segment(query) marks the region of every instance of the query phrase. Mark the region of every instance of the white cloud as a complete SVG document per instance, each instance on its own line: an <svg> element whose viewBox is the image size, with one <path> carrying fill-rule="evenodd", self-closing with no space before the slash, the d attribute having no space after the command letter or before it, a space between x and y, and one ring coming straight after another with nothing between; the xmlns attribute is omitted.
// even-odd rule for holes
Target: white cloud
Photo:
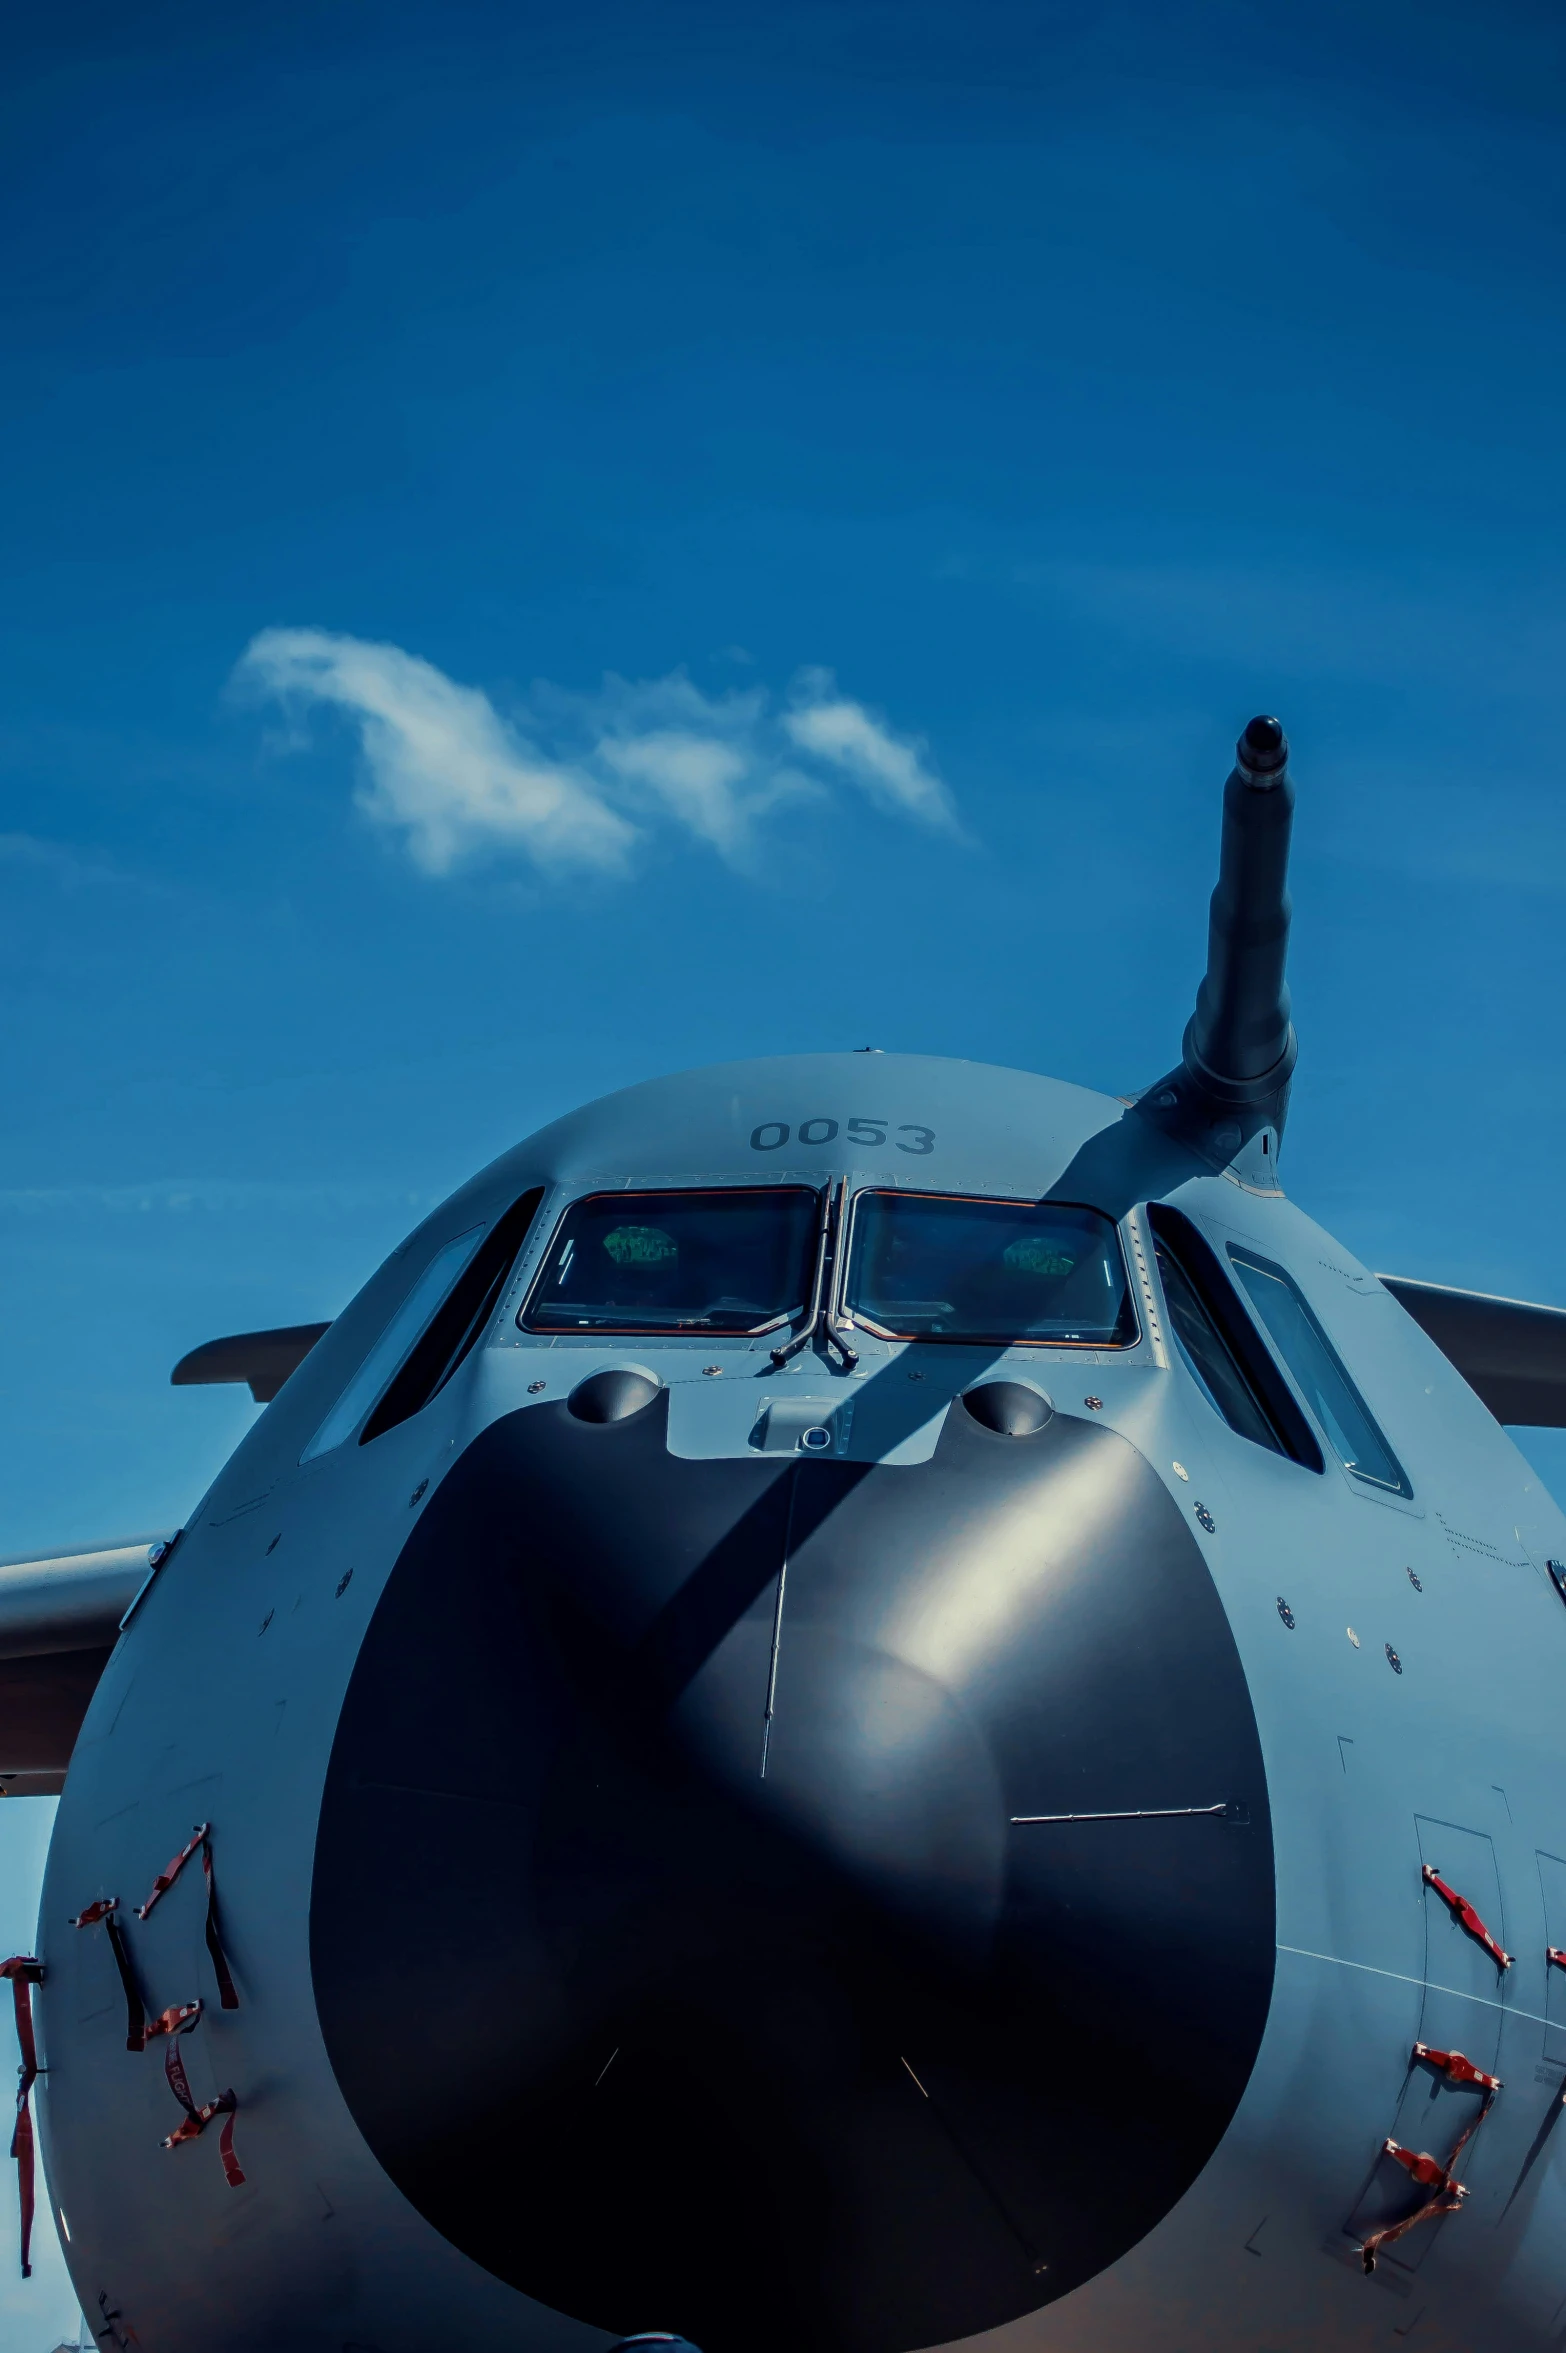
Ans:
<svg viewBox="0 0 1566 2353"><path fill-rule="evenodd" d="M280 704L296 724L288 748L299 748L298 721L311 706L335 706L357 726L367 773L356 798L370 819L402 834L414 862L436 875L477 854L521 850L541 866L622 867L636 839L661 823L683 829L738 866L755 860L760 822L781 801L813 797L847 780L886 812L950 830L955 824L949 797L917 739L899 737L877 716L839 692L830 671L802 671L781 714L759 685L708 696L682 671L636 683L610 674L594 694L574 694L539 683L514 718L503 717L486 695L396 647L313 630L271 629L250 643L235 672L239 684Z"/></svg>
<svg viewBox="0 0 1566 2353"><path fill-rule="evenodd" d="M631 682L610 674L594 696L548 698L571 719L595 769L636 794L640 809L652 803L740 866L755 856L759 821L781 801L820 795L823 783L802 773L762 687L751 687L708 696L681 670L656 680ZM535 705L548 693L536 689Z"/></svg>
<svg viewBox="0 0 1566 2353"><path fill-rule="evenodd" d="M413 861L432 874L443 874L479 846L521 848L542 866L573 864L609 869L622 865L635 831L571 768L541 757L503 721L482 691L458 685L436 668L398 648L318 631L273 629L256 636L241 659L238 676L295 711L313 702L334 705L351 714L359 728L368 776L357 797L370 818L404 832Z"/></svg>
<svg viewBox="0 0 1566 2353"><path fill-rule="evenodd" d="M726 855L734 855L741 846L747 820L734 791L747 774L743 755L726 743L674 731L662 731L623 741L607 739L601 754L620 777L648 786L661 797L673 815Z"/></svg>
<svg viewBox="0 0 1566 2353"><path fill-rule="evenodd" d="M884 806L933 826L950 828L955 820L946 787L927 764L923 740L898 738L864 706L839 694L831 671L813 670L802 673L796 684L796 707L785 716L783 724L797 747L842 769Z"/></svg>

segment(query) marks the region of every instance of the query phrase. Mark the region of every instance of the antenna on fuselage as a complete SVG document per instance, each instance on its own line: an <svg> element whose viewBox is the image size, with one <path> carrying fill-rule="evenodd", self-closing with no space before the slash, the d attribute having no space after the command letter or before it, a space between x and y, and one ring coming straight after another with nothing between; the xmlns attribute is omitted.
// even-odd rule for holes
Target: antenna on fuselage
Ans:
<svg viewBox="0 0 1566 2353"><path fill-rule="evenodd" d="M1284 975L1291 915L1287 875L1295 796L1288 770L1288 742L1276 717L1257 716L1244 728L1224 793L1219 878L1210 902L1208 966L1183 1038L1182 1063L1138 1098L1136 1109L1217 1166L1227 1166L1251 1139L1262 1136L1262 1153L1270 1160L1282 1132L1298 1050Z"/></svg>

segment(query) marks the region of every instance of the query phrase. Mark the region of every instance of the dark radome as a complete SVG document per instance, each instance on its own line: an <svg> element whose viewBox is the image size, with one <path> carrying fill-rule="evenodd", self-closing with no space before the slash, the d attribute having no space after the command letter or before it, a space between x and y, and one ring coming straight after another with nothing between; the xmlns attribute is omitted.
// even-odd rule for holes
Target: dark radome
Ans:
<svg viewBox="0 0 1566 2353"><path fill-rule="evenodd" d="M677 2327L707 2353L896 2353L960 2339L1055 2299L1115 2261L1175 2204L1219 2141L1250 2073L1270 2000L1274 1934L1270 1818L1256 1730L1233 1640L1190 1525L1137 1451L1101 1425L1059 1414L1013 1443L966 1411L949 1415L932 1461L907 1468L764 1455L697 1463L668 1455L665 1395L619 1421L584 1421L564 1403L538 1405L491 1426L447 1477L414 1530L368 1632L336 1735L320 1823L310 1920L317 2001L336 2077L375 2155L411 2201L455 2246L536 2299L612 2332ZM437 1998L432 2030L409 2035L410 1952Z"/></svg>

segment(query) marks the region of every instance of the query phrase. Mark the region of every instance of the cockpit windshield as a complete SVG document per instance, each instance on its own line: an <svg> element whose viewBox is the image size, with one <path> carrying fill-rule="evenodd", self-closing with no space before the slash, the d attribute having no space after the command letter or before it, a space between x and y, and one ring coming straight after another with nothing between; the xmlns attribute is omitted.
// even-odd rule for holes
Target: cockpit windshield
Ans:
<svg viewBox="0 0 1566 2353"><path fill-rule="evenodd" d="M1127 1346L1138 1337L1117 1229L1108 1217L1086 1207L869 1191L855 1203L845 1298L856 1324L885 1337L950 1341Z"/></svg>
<svg viewBox="0 0 1566 2353"><path fill-rule="evenodd" d="M775 1328L802 1311L810 1292L821 1195L802 1186L602 1194L585 1197L569 1206L518 1321L524 1329L540 1332L584 1331L754 1333Z"/></svg>

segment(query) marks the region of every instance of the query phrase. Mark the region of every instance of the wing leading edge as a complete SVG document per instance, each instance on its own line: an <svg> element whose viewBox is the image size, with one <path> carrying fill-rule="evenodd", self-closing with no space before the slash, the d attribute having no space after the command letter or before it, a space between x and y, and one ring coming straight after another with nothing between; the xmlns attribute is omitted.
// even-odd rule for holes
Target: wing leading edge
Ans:
<svg viewBox="0 0 1566 2353"><path fill-rule="evenodd" d="M176 1364L170 1377L173 1386L247 1382L256 1403L270 1403L289 1377L330 1326L323 1322L229 1335L207 1342L188 1353Z"/></svg>
<svg viewBox="0 0 1566 2353"><path fill-rule="evenodd" d="M78 1552L0 1561L0 1795L58 1795L62 1788L80 1726L128 1611L167 1550L175 1531ZM227 1336L204 1344L183 1358L171 1374L175 1386L245 1381L257 1403L268 1404L330 1325L317 1323Z"/></svg>
<svg viewBox="0 0 1566 2353"><path fill-rule="evenodd" d="M1499 1422L1520 1426L1566 1428L1566 1310L1383 1274L1378 1279L1416 1321L1478 1395Z"/></svg>
<svg viewBox="0 0 1566 2353"><path fill-rule="evenodd" d="M57 1795L61 1791L80 1725L126 1614L171 1541L170 1533L72 1554L0 1562L0 1795Z"/></svg>

